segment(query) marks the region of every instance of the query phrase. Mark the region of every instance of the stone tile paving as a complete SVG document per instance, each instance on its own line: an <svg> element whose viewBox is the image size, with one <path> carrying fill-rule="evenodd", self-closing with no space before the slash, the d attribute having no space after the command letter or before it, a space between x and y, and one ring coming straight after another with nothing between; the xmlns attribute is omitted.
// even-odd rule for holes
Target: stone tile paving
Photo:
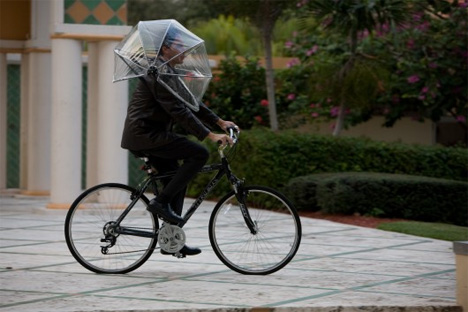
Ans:
<svg viewBox="0 0 468 312"><path fill-rule="evenodd" d="M0 195L0 311L178 311L324 311L462 311L456 306L455 291L455 268L452 243L313 219L302 218L303 240L295 259L283 269L269 276L247 276L231 271L221 263L211 249L207 232L208 220L214 203L205 203L185 227L189 245L200 246L204 252L199 256L181 259L160 255L157 251L140 269L125 275L101 275L90 272L79 265L69 253L63 236L63 227L66 211L45 209L47 198Z"/></svg>

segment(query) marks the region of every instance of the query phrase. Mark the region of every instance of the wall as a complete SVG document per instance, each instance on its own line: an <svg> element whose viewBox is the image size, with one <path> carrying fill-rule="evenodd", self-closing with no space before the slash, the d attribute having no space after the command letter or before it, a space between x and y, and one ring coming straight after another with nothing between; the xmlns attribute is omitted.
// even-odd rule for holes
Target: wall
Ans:
<svg viewBox="0 0 468 312"><path fill-rule="evenodd" d="M399 142L411 144L416 144L431 145L435 144L435 124L430 121L420 122L416 121L409 117L405 117L395 123L393 127L389 128L382 126L384 122L384 117L380 116L376 116L365 122L357 125L348 129L343 129L340 136L362 137L366 137L374 140L378 140L388 142ZM310 132L314 132L320 134L331 134L334 121L319 123L300 127L299 131Z"/></svg>
<svg viewBox="0 0 468 312"><path fill-rule="evenodd" d="M0 39L7 40L26 40L30 39L30 30L31 8L31 4L30 0L0 0Z"/></svg>

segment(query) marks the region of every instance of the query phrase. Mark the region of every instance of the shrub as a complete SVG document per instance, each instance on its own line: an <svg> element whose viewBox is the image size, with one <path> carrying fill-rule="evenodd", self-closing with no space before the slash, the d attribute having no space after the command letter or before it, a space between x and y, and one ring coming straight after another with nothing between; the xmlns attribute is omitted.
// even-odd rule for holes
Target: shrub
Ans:
<svg viewBox="0 0 468 312"><path fill-rule="evenodd" d="M406 175L356 172L348 172L350 173L322 174L300 177L291 181L285 191L299 209L318 210L328 213L353 214L369 215L394 218L402 218L422 221L450 223L464 226L468 225L468 183L459 181Z"/></svg>
<svg viewBox="0 0 468 312"><path fill-rule="evenodd" d="M369 139L323 136L299 133L294 131L278 132L273 132L266 129L253 129L241 132L239 145L235 157L231 163L234 172L241 178L245 178L247 184L257 184L266 185L280 189L287 184L291 179L306 175L318 173L341 172L351 171L356 172L369 172L398 173L466 181L468 172L468 149L410 145L398 143L389 143L373 141ZM194 195L208 182L210 175L204 174L197 177L191 187L189 195ZM212 155L210 161L215 162L219 161L215 145L206 143ZM218 195L222 192L220 187Z"/></svg>
<svg viewBox="0 0 468 312"><path fill-rule="evenodd" d="M257 183L268 184L274 187L280 187L287 184L291 178L316 173L355 171L359 173L363 171L417 175L466 181L468 172L468 150L426 146L379 142L361 138L337 137L313 135L289 131L277 133L265 129L246 131L241 134L239 150L237 157L241 159L241 163L234 162L237 167L250 183Z"/></svg>
<svg viewBox="0 0 468 312"><path fill-rule="evenodd" d="M235 56L230 56L220 62L219 71L215 76L206 93L204 98L207 104L220 116L229 116L230 120L235 120L238 125L243 129L249 129L253 126L261 124L268 125L268 104L266 100L265 73L265 69L259 65L258 58L248 57L241 63Z"/></svg>

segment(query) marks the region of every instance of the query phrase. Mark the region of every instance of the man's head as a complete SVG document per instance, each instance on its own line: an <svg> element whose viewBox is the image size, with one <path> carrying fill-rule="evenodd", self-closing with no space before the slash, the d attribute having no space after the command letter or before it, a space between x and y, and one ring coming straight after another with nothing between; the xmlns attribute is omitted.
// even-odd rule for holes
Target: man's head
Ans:
<svg viewBox="0 0 468 312"><path fill-rule="evenodd" d="M171 60L171 65L181 64L185 58L183 54L180 54L184 51L184 47L179 30L174 27L170 27L166 34L165 38L161 47L161 55L167 60Z"/></svg>

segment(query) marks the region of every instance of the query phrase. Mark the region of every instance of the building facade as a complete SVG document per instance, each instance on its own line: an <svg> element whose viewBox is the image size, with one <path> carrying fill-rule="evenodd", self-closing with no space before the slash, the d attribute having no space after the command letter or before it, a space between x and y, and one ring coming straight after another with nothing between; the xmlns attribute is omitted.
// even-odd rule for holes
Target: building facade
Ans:
<svg viewBox="0 0 468 312"><path fill-rule="evenodd" d="M106 181L128 182L128 153L120 148L120 138L128 100L128 82L112 83L114 61L113 48L131 29L126 24L126 0L101 1L61 0L50 0L40 1L24 0L12 1L0 1L0 125L1 163L0 174L0 189L7 189L7 163L15 157L8 153L8 141L14 134L7 119L14 115L8 105L9 87L7 82L9 74L20 76L19 114L18 145L19 188L21 193L29 195L50 195L50 208L67 206L82 191L82 164L86 165L86 186ZM83 133L83 94L86 95L86 133ZM87 159L82 161L83 141L86 141ZM87 89L83 90L83 72L87 72ZM87 63L87 70L83 71L83 63Z"/></svg>

